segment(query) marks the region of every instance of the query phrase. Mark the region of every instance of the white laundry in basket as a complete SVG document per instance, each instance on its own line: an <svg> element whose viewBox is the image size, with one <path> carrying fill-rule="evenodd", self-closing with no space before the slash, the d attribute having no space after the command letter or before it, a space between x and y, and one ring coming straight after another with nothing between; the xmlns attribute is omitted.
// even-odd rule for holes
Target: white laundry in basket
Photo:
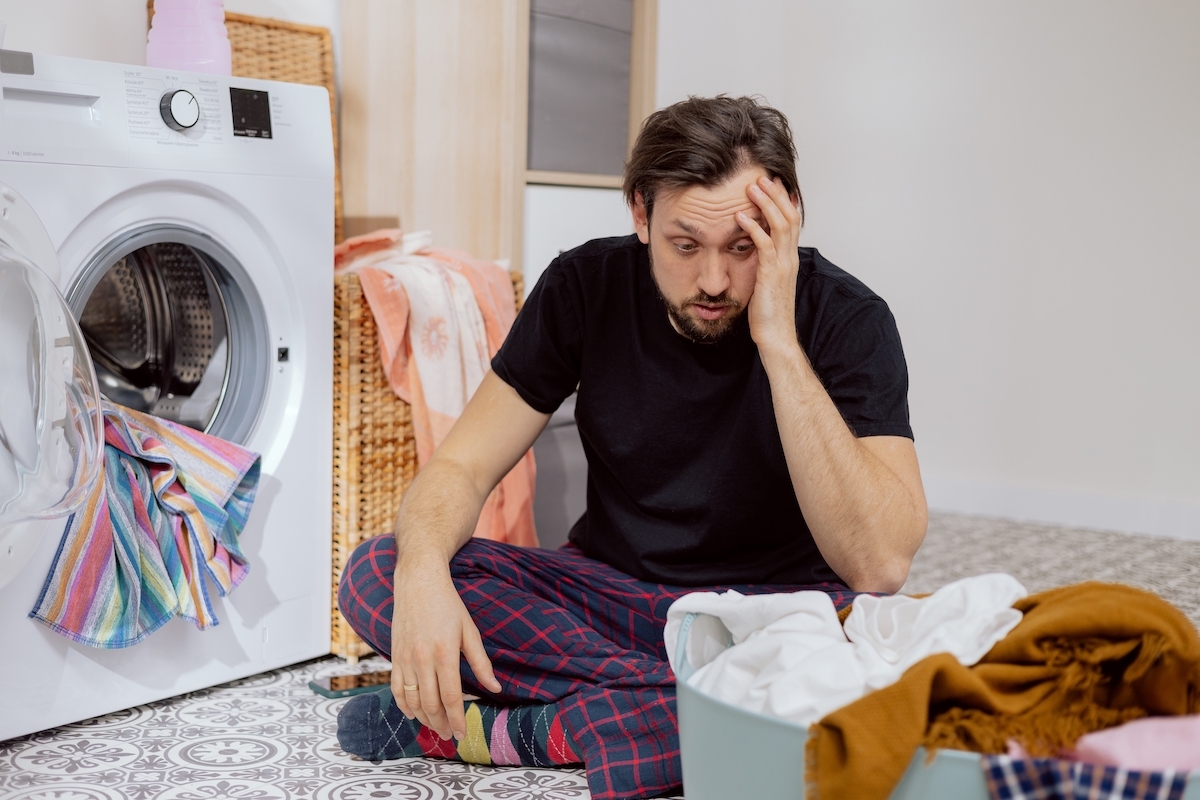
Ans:
<svg viewBox="0 0 1200 800"><path fill-rule="evenodd" d="M1023 615L1011 606L1028 593L1012 575L990 574L964 579L945 586L927 598L858 596L843 630L828 594L817 591L746 596L734 591L692 593L677 600L669 610L665 639L675 672L676 645L683 618L691 612L711 616L696 618L689 637L686 657L697 670L687 684L708 695L744 709L808 725L871 691L894 683L910 666L935 653L949 652L965 665L973 665L1017 625Z"/></svg>

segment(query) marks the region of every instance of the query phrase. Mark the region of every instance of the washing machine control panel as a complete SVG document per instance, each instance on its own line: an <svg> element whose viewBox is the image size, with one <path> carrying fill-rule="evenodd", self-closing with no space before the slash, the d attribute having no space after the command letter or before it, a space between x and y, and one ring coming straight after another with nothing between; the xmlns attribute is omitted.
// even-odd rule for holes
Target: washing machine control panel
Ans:
<svg viewBox="0 0 1200 800"><path fill-rule="evenodd" d="M333 148L328 95L319 87L33 54L32 70L13 71L11 64L0 65L0 161L21 161L320 178L333 177Z"/></svg>
<svg viewBox="0 0 1200 800"><path fill-rule="evenodd" d="M198 102L194 94L184 89L176 89L163 94L159 103L160 114L165 124L170 128L177 131L183 131L193 127L200 120L201 116Z"/></svg>

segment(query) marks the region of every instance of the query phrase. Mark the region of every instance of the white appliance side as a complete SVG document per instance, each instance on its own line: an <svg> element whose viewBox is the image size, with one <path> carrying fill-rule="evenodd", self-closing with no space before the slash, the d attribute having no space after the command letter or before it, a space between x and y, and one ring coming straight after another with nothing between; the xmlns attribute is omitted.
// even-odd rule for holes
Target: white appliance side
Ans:
<svg viewBox="0 0 1200 800"><path fill-rule="evenodd" d="M0 678L8 688L0 694L0 740L225 682L329 652L329 625L332 320L332 179L183 173L148 170L0 162L0 179L14 186L40 214L62 260L64 289L94 251L131 226L171 222L210 235L242 262L264 304L272 344L290 348L287 363L274 363L262 412L247 445L265 456L256 504L241 540L251 564L250 575L228 597L214 599L220 625L204 633L178 618L140 644L124 650L98 650L72 642L28 618L61 539L62 522L50 528L23 574L0 593Z"/></svg>
<svg viewBox="0 0 1200 800"><path fill-rule="evenodd" d="M527 185L525 192L525 261L523 269L526 295L531 291L548 265L561 253L597 238L627 235L634 232L632 216L620 189L535 185Z"/></svg>
<svg viewBox="0 0 1200 800"><path fill-rule="evenodd" d="M296 179L251 180L241 176L217 176L206 184L258 207L262 230L289 233L256 245L253 235L220 215L237 211L219 204L207 208L183 192L165 196L153 215L140 216L138 223L190 216L192 228L224 227L220 237L251 274L267 312L272 341L289 348L289 362L274 365L263 413L248 446L264 454L264 471L255 508L241 540L253 567L244 583L216 605L222 625L204 633L177 619L133 649L106 651L76 645L25 616L34 603L58 544L61 528L46 536L23 576L0 594L0 636L12 645L0 658L0 675L25 691L0 698L0 739L96 715L249 675L327 652L330 536L331 392L331 293L328 269L331 262L331 214L325 204L308 199L322 193ZM110 200L75 229L116 232L122 227L122 203ZM77 255L86 249L77 237L59 248L64 262L64 286L81 266ZM152 184L146 174L110 175L132 185L118 199ZM58 242L62 225L48 224L52 237ZM53 176L42 185L56 185ZM26 197L38 194L25 187Z"/></svg>

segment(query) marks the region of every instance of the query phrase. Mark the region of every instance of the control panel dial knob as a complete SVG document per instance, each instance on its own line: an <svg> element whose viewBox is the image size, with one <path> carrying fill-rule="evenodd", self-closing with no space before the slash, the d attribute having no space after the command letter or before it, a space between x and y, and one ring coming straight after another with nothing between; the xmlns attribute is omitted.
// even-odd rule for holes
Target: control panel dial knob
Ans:
<svg viewBox="0 0 1200 800"><path fill-rule="evenodd" d="M172 129L178 131L184 131L196 125L200 118L200 112L197 100L193 94L186 90L171 90L164 94L160 101L160 113L165 124Z"/></svg>

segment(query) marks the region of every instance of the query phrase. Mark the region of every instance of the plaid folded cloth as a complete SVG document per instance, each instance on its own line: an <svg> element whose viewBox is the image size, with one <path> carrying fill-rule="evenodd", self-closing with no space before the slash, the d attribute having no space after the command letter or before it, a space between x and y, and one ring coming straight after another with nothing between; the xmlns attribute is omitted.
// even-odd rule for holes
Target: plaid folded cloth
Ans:
<svg viewBox="0 0 1200 800"><path fill-rule="evenodd" d="M218 624L206 583L210 579L222 596L240 583L250 568L237 543L252 506L260 475L260 456L237 445L190 428L104 401L103 405L105 440L105 470L86 503L70 518L44 587L30 616L76 642L100 648L124 648L140 642L176 615L192 621L202 630Z"/></svg>
<svg viewBox="0 0 1200 800"><path fill-rule="evenodd" d="M980 757L991 799L996 800L1181 800L1187 784L1187 773L1173 771L1133 771L1122 768L1056 759L1018 759L1002 755Z"/></svg>

